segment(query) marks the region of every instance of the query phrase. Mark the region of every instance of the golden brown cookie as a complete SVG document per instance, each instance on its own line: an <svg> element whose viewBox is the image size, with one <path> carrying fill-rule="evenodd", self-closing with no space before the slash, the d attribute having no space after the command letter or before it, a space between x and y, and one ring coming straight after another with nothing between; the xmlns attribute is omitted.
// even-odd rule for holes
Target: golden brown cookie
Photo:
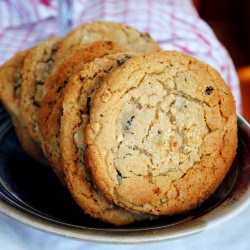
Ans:
<svg viewBox="0 0 250 250"><path fill-rule="evenodd" d="M82 70L71 79L64 92L63 111L63 116L61 122L61 138L60 143L62 154L64 170L69 190L79 206L83 209L84 212L102 221L117 225L124 225L138 220L147 219L153 219L149 215L133 213L127 211L114 205L103 197L96 188L90 176L84 160L84 129L85 125L88 121L88 115L91 104L91 99L95 91L100 85L105 77L116 67L123 63L132 56L135 55L132 53L120 53L116 54L108 55L102 58L98 58L91 62L84 65Z"/></svg>
<svg viewBox="0 0 250 250"><path fill-rule="evenodd" d="M41 100L44 94L44 84L48 77L53 67L56 52L60 44L61 38L54 37L49 39L42 42L36 46L31 49L25 59L23 67L22 87L20 97L20 113L23 123L28 129L29 134L32 139L36 142L38 147L43 148L40 132L38 125L38 117Z"/></svg>
<svg viewBox="0 0 250 250"><path fill-rule="evenodd" d="M113 71L106 79L94 96L90 112L90 121L85 131L85 143L86 159L94 181L102 194L111 201L120 206L134 211L162 215L169 215L186 212L198 206L212 194L222 181L229 169L236 154L237 140L237 119L234 99L231 92L217 72L208 65L188 55L173 51L167 51L135 56Z"/></svg>
<svg viewBox="0 0 250 250"><path fill-rule="evenodd" d="M20 94L22 86L22 82L23 68L24 61L29 51L22 51L16 54L3 65L1 66L0 71L0 97L2 102L10 116L17 135L18 139L24 150L27 154L36 160L43 164L46 164L46 161L44 159L42 150L37 146L35 142L30 136L27 128L24 124L20 116Z"/></svg>
<svg viewBox="0 0 250 250"><path fill-rule="evenodd" d="M109 41L97 41L83 46L82 44L79 49L77 47L72 51L73 55L72 57L67 56L67 60L56 70L50 75L45 84L45 90L47 93L44 97L41 104L39 114L39 125L46 154L50 164L62 183L64 183L60 147L60 120L62 113L63 90L72 76L80 71L86 63L109 54L125 51L133 51L120 43Z"/></svg>
<svg viewBox="0 0 250 250"><path fill-rule="evenodd" d="M77 54L77 53L82 51L84 47L87 47L91 44L87 43L89 44L81 44L71 48L64 53L61 58L54 63L53 68L50 75L53 74L55 74L60 68L63 64L70 60L73 56ZM46 83L49 82L51 83L49 78L48 78L45 84L45 94L48 90L47 87L51 87L49 83L49 85L47 84Z"/></svg>
<svg viewBox="0 0 250 250"><path fill-rule="evenodd" d="M56 61L60 59L64 54L67 51L71 48L76 46L80 44L85 44L96 41L101 40L110 40L119 42L123 44L128 47L132 48L138 52L146 52L159 51L160 48L156 41L154 41L148 33L141 32L132 27L124 25L124 24L105 21L97 21L90 23L85 23L77 27L70 32L63 40L60 48L56 56Z"/></svg>

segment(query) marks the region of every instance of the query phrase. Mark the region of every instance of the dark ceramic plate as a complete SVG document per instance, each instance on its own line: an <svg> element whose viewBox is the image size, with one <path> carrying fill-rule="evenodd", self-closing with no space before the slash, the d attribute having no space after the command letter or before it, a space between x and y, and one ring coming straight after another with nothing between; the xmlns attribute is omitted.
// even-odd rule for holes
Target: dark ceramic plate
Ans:
<svg viewBox="0 0 250 250"><path fill-rule="evenodd" d="M62 236L84 240L119 243L132 243L156 241L178 238L199 232L223 222L241 211L250 203L250 151L249 147L250 143L250 131L249 124L239 116L238 121L238 131L239 145L237 155L230 171L221 185L211 198L205 202L198 208L187 214L175 216L164 216L152 222L145 222L135 223L125 227L116 227L102 223L84 214L75 203L66 189L60 183L50 168L42 166L27 156L23 151L17 139L9 117L1 104L0 109L0 211L19 221L37 229Z"/></svg>

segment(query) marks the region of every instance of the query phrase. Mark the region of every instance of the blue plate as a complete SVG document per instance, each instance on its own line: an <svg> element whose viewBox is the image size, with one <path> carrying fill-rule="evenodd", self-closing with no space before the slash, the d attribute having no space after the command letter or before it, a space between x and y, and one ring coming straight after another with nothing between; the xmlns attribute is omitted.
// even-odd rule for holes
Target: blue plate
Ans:
<svg viewBox="0 0 250 250"><path fill-rule="evenodd" d="M250 167L250 132L249 125L243 118L239 117L238 122L238 133L239 143L237 155L233 164L229 172L223 182L214 194L198 208L186 214L174 216L163 216L154 221L148 222L140 222L134 223L125 227L117 227L103 223L88 216L79 208L71 197L67 189L61 185L51 168L41 165L26 155L19 143L9 117L2 105L0 103L0 211L21 222L41 230L67 237L83 240L100 241L98 242L132 243L166 240L181 237L200 232L225 220L236 214L235 211L239 212L249 204Z"/></svg>

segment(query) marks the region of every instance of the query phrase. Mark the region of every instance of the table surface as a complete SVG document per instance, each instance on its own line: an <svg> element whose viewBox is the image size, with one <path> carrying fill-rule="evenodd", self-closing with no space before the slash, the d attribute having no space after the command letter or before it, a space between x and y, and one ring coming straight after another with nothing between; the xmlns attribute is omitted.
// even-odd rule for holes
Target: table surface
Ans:
<svg viewBox="0 0 250 250"><path fill-rule="evenodd" d="M7 216L0 213L0 245L2 250L49 250L53 249L56 250L64 250L69 249L73 250L92 249L108 249L110 250L119 248L128 250L136 249L151 250L152 248L155 250L169 249L173 250L178 249L187 249L189 250L202 249L217 250L215 249L226 250L234 249L241 250L250 250L250 239L249 241L250 233L250 207L248 207L239 214L222 224L198 234L179 239L154 243L141 244L119 245L105 244L93 242L87 242L71 239L61 237L34 229L28 226L18 222Z"/></svg>

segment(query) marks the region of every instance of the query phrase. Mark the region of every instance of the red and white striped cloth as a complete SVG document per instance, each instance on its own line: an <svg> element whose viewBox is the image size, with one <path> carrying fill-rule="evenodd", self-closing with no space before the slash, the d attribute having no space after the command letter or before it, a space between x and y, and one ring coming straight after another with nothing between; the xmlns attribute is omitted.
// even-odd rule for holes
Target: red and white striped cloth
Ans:
<svg viewBox="0 0 250 250"><path fill-rule="evenodd" d="M149 32L154 39L159 42L162 48L166 50L178 50L189 54L209 64L218 70L230 88L236 100L237 111L241 114L241 102L239 84L238 78L231 58L226 50L220 43L211 29L199 16L193 5L191 0L124 0L120 1L114 0L74 0L74 17L73 24L76 26L82 23L97 20L106 20L120 22L134 27L141 31ZM0 2L0 65L2 64L17 52L26 48L35 41L58 34L57 15L57 0L6 0Z"/></svg>

